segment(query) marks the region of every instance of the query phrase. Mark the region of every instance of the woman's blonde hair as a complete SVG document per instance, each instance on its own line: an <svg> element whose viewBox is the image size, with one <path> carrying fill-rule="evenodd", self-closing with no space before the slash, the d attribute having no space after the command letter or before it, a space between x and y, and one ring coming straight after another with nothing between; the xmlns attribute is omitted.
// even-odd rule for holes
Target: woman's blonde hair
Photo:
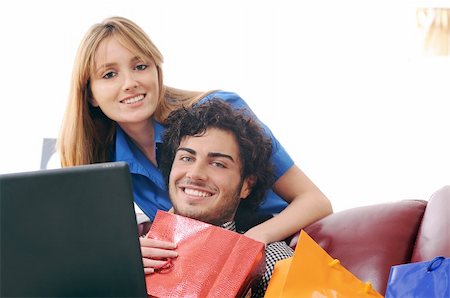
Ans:
<svg viewBox="0 0 450 298"><path fill-rule="evenodd" d="M98 107L94 107L90 104L92 97L90 86L90 77L94 70L95 64L95 55L102 41L113 36L125 47L139 57L152 58L157 68L159 87L158 105L153 116L157 121L164 123L170 112L183 106L191 105L210 92L187 91L164 86L162 69L163 57L146 33L132 21L122 17L110 17L90 28L82 40L77 52L73 68L69 98L58 139L57 146L63 167L109 161L115 133L115 122L107 117Z"/></svg>

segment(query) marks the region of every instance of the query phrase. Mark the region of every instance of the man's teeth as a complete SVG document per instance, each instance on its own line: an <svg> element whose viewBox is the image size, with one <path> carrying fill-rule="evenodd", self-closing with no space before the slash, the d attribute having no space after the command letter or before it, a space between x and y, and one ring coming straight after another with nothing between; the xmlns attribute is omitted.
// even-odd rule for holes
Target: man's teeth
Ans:
<svg viewBox="0 0 450 298"><path fill-rule="evenodd" d="M185 188L184 192L188 195L203 197L207 197L211 195L210 193L197 190L193 189Z"/></svg>
<svg viewBox="0 0 450 298"><path fill-rule="evenodd" d="M129 104L130 104L143 100L144 96L145 95L138 95L138 96L131 98L123 100L122 103Z"/></svg>

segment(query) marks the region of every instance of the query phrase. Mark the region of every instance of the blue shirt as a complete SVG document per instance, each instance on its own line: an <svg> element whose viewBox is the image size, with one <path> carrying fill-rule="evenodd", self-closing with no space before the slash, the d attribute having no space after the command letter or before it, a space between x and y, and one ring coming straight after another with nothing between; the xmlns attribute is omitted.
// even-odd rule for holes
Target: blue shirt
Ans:
<svg viewBox="0 0 450 298"><path fill-rule="evenodd" d="M167 211L172 207L168 194L168 190L161 172L155 165L153 165L121 128L117 125L115 151L113 154L113 161L124 161L128 163L130 169L135 202L148 217L153 220L158 209ZM273 150L271 159L274 165L276 179L282 176L294 163L289 155L278 141L273 135L269 128L259 121L266 133L272 139ZM245 109L257 120L256 116L240 96L232 92L216 91L202 98L197 104L199 104L212 99L219 98L231 104L234 108ZM260 208L261 213L266 214L271 214L278 213L286 207L287 203L272 191L269 191ZM155 150L157 150L157 146L162 143L162 137L165 127L153 119L154 129L154 134Z"/></svg>

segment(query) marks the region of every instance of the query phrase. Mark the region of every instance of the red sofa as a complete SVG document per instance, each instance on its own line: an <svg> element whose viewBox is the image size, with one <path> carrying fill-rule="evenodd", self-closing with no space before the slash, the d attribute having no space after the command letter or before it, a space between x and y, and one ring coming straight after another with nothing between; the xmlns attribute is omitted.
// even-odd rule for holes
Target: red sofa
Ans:
<svg viewBox="0 0 450 298"><path fill-rule="evenodd" d="M450 257L450 185L442 188L435 192L428 201L416 200L405 200L401 201L354 208L334 213L310 225L304 229L314 240L334 258L338 259L343 266L364 282L369 281L378 292L384 296L391 266L406 263L428 261L437 256ZM298 239L298 234L291 240L290 245L294 248Z"/></svg>

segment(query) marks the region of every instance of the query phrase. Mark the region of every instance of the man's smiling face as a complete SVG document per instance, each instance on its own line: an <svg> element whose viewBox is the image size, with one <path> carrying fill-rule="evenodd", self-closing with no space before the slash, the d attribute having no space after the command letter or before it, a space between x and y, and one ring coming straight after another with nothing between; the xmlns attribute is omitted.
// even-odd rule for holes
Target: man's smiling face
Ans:
<svg viewBox="0 0 450 298"><path fill-rule="evenodd" d="M186 136L182 139L175 155L169 179L169 192L175 213L181 215L217 225L233 220L237 208L241 198L246 198L250 192L248 179L242 181L241 172L241 161L239 157L239 148L234 135L230 132L210 127L202 136Z"/></svg>

